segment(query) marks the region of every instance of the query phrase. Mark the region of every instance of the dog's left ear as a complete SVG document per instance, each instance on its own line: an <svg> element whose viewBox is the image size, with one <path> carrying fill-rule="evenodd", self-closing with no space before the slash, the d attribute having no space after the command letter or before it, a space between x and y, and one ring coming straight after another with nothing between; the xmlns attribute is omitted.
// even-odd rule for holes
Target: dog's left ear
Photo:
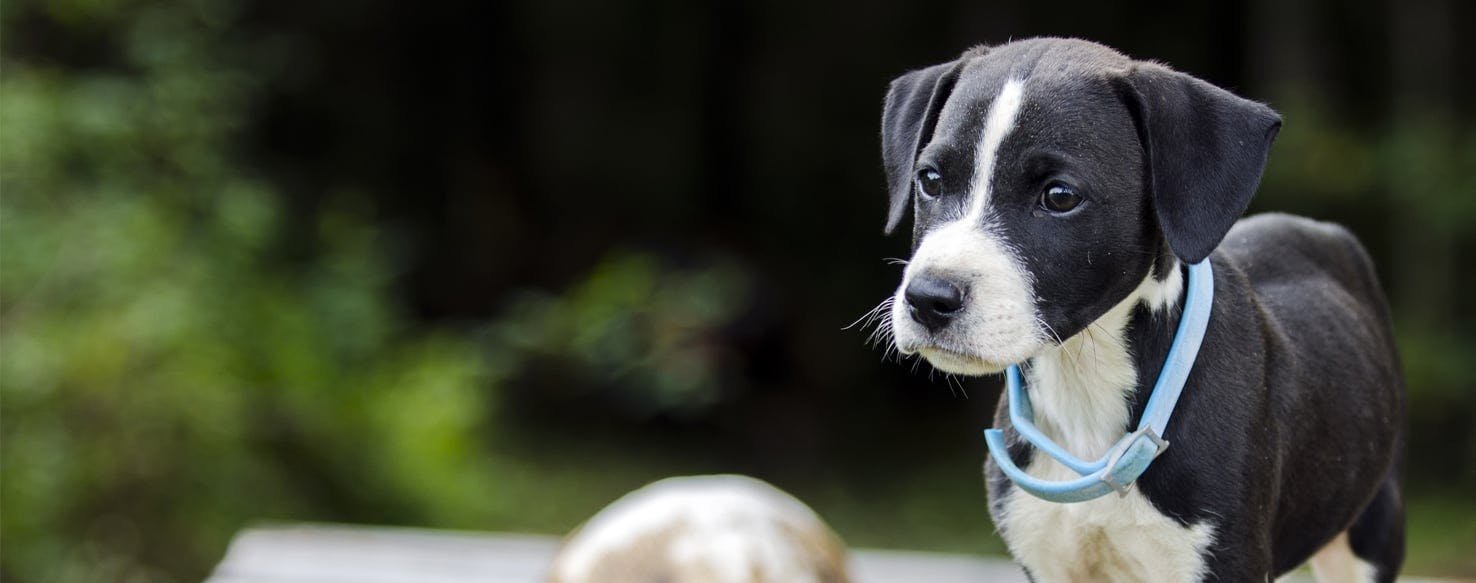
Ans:
<svg viewBox="0 0 1476 583"><path fill-rule="evenodd" d="M1172 251L1183 261L1195 264L1209 255L1247 208L1262 175L1272 143L1281 125L1281 117L1264 104L1244 99L1204 81L1157 64L1139 62L1120 79L1120 89L1137 125L1148 166L1152 201L1160 227Z"/></svg>

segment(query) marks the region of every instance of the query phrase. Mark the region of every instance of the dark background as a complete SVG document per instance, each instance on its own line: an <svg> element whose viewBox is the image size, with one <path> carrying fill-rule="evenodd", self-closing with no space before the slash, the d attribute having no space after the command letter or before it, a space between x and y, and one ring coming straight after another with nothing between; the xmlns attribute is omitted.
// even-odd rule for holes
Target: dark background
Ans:
<svg viewBox="0 0 1476 583"><path fill-rule="evenodd" d="M563 533L620 494L660 476L735 471L766 478L812 504L852 545L1002 553L984 508L982 435L998 392L996 378L946 382L921 363L887 361L851 323L890 293L901 270L882 259L907 255L906 237L886 238L877 128L886 82L907 70L949 60L972 45L1040 35L1081 36L1191 73L1277 108L1286 120L1253 210L1289 211L1349 225L1374 253L1393 307L1411 392L1411 572L1476 575L1476 429L1476 313L1470 301L1476 245L1476 48L1462 32L1476 8L1456 0L1151 2L628 2L304 3L222 0L177 2L8 1L0 9L0 205L0 392L5 580L192 580L206 573L234 532L256 520L312 520Z"/></svg>

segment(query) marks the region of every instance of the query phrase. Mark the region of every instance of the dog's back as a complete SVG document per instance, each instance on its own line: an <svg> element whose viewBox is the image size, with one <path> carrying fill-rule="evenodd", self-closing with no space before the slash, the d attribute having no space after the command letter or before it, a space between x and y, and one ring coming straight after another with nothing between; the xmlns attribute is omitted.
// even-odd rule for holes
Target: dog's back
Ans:
<svg viewBox="0 0 1476 583"><path fill-rule="evenodd" d="M1318 386L1345 380L1342 391L1364 386L1381 392L1377 402L1402 402L1402 382L1386 303L1369 256L1357 239L1342 226L1284 214L1260 214L1237 222L1218 250L1244 275L1269 326L1268 340L1297 344L1296 360L1278 371L1296 376L1296 386Z"/></svg>

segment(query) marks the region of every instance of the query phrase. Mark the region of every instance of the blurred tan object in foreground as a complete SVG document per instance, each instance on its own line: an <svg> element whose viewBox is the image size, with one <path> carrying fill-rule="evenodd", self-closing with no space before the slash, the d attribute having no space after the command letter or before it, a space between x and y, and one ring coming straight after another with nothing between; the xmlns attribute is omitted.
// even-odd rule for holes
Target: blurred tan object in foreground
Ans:
<svg viewBox="0 0 1476 583"><path fill-rule="evenodd" d="M760 480L736 475L718 475L671 478L659 481L627 494L602 510L569 536L554 559L549 577L550 583L755 583L772 582L815 583L848 583L845 546L812 510L797 499Z"/></svg>

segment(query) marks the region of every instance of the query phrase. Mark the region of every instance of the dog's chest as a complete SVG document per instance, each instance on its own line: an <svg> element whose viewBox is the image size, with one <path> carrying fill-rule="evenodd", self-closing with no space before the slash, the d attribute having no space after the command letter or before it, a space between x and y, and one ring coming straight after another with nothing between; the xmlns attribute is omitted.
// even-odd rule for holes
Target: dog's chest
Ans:
<svg viewBox="0 0 1476 583"><path fill-rule="evenodd" d="M1002 510L999 527L1012 553L1040 582L1073 581L1171 582L1200 580L1204 571L1203 553L1213 541L1214 529L1208 523L1185 527L1160 512L1135 488L1123 497L1113 494L1084 503L1062 504L1042 500L1016 489L1011 489ZM1063 470L1040 472L1043 478L1060 479L1071 477Z"/></svg>
<svg viewBox="0 0 1476 583"><path fill-rule="evenodd" d="M1018 489L1007 488L996 521L1013 555L1041 582L1074 581L1176 582L1201 580L1205 569L1204 553L1213 542L1214 527L1206 522L1185 526L1158 511L1140 491L1133 487L1124 497L1113 493L1087 502L1067 504L1044 501ZM1129 420L1126 396L1137 384L1137 373L1122 335L1128 304L1109 312L1099 332L1090 330L1033 360L1028 374L1038 427L1068 450L1085 459L1099 458L1123 435ZM1081 476L1038 451L1024 469L1033 476L1051 481L1076 480Z"/></svg>

